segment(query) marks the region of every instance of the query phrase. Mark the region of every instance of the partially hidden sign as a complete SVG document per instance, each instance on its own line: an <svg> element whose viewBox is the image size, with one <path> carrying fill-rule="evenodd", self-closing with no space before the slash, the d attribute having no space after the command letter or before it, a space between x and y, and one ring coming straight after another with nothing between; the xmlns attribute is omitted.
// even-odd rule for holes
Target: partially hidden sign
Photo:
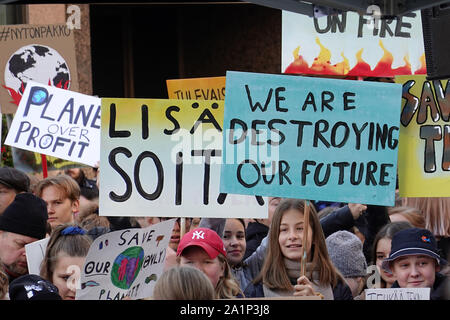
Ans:
<svg viewBox="0 0 450 320"><path fill-rule="evenodd" d="M44 239L33 242L25 245L25 250L27 259L28 273L33 274L40 275L40 267L45 255L46 250L48 242L50 238L44 238Z"/></svg>
<svg viewBox="0 0 450 320"><path fill-rule="evenodd" d="M127 99L115 98L102 98L102 120L100 178L101 183L100 194L100 215L116 216L213 217L267 217L267 203L261 196L229 195L219 192L220 178L220 168L222 159L223 101L201 100L128 99Z"/></svg>
<svg viewBox="0 0 450 320"><path fill-rule="evenodd" d="M316 200L386 205L393 205L395 196L399 126L399 107L401 100L401 86L397 84L346 80L338 80L306 77L236 72L227 72L223 143L223 160L220 192L252 195L253 194Z"/></svg>
<svg viewBox="0 0 450 320"><path fill-rule="evenodd" d="M29 81L11 125L5 143L14 147L93 166L100 160L100 149L101 99L71 91L45 85L31 81Z"/></svg>
<svg viewBox="0 0 450 320"><path fill-rule="evenodd" d="M167 249L170 239L175 220L171 219L145 228L137 228L121 230L107 233L95 239L89 250L81 273L80 284L76 292L76 300L120 300L126 296L135 299L147 298L152 296L154 286L163 271Z"/></svg>
<svg viewBox="0 0 450 320"><path fill-rule="evenodd" d="M74 32L65 24L47 25L0 25L0 43L1 48L0 63L0 105L2 114L11 114L16 112L17 107L27 85L30 80L43 84L75 91L78 91L78 80L75 47Z"/></svg>
<svg viewBox="0 0 450 320"><path fill-rule="evenodd" d="M398 167L399 181L399 195L403 197L450 197L450 192L449 184L450 180L450 92L448 80L440 80L428 81L425 76L397 76L394 81L403 85L400 126L399 163Z"/></svg>
<svg viewBox="0 0 450 320"><path fill-rule="evenodd" d="M390 19L375 19L374 16L364 15L349 11L317 18L287 11L282 11L282 72L293 74L313 74L343 76L364 76L391 77L395 75L420 74L426 74L426 69L420 10L403 15Z"/></svg>
<svg viewBox="0 0 450 320"><path fill-rule="evenodd" d="M174 79L166 80L169 99L204 100L224 100L225 92L225 77L207 77L203 78Z"/></svg>
<svg viewBox="0 0 450 320"><path fill-rule="evenodd" d="M380 289L365 289L365 300L430 300L430 288L384 288Z"/></svg>

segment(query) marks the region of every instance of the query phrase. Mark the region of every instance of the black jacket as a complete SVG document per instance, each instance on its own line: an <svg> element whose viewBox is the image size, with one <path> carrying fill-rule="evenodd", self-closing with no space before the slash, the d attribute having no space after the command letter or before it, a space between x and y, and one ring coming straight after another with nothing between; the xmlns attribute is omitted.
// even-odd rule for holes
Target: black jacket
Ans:
<svg viewBox="0 0 450 320"><path fill-rule="evenodd" d="M430 300L450 300L450 283L449 278L444 275L440 273L436 273L436 276L435 281L432 288L431 287L430 296ZM391 288L400 288L400 287L397 281L395 281L392 286Z"/></svg>
<svg viewBox="0 0 450 320"><path fill-rule="evenodd" d="M346 283L339 281L333 290L334 300L354 300L350 289ZM252 282L244 289L244 296L247 298L253 298L264 297L264 293L262 281L255 284Z"/></svg>
<svg viewBox="0 0 450 320"><path fill-rule="evenodd" d="M374 239L379 230L386 224L390 222L389 215L385 206L368 205L365 213L355 220L352 215L348 206L343 207L334 211L323 218L320 221L325 237L325 238L337 231L344 230L348 230L355 226L362 232L365 238L363 246L363 251L367 262L371 261L371 251Z"/></svg>
<svg viewBox="0 0 450 320"><path fill-rule="evenodd" d="M269 227L261 223L257 222L252 222L248 224L246 231L246 252L245 252L243 260L244 260L250 256L258 247L263 239L267 236L269 229Z"/></svg>

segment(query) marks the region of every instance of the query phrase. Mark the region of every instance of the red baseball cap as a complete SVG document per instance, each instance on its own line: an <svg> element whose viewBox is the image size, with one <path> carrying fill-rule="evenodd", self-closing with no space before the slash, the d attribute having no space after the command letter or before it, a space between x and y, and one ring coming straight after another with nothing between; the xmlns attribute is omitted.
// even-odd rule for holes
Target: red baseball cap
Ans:
<svg viewBox="0 0 450 320"><path fill-rule="evenodd" d="M226 258L226 250L222 240L216 232L208 228L196 228L189 232L184 235L181 240L178 246L177 251L177 256L181 255L184 249L191 246L198 246L205 250L208 255L211 259L215 259L221 252Z"/></svg>

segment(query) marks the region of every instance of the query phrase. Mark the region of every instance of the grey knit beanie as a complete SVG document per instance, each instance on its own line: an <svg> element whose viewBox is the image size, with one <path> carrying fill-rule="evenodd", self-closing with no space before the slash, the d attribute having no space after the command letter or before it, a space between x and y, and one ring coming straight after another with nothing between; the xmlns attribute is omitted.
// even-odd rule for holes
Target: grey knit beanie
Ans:
<svg viewBox="0 0 450 320"><path fill-rule="evenodd" d="M363 245L360 239L355 235L347 231L339 231L332 234L326 238L326 243L329 255L334 265L342 274L345 278L360 277L366 276L367 264L363 251Z"/></svg>

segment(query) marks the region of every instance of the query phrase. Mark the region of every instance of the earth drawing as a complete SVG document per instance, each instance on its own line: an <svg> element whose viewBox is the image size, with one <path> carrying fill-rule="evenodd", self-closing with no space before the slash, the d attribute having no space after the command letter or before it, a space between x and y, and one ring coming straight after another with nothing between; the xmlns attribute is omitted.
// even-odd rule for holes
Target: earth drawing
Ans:
<svg viewBox="0 0 450 320"><path fill-rule="evenodd" d="M135 246L127 249L118 255L114 261L112 268L111 276L111 280L114 285L122 289L129 289L141 270L142 265L144 256L144 251L142 247L138 246Z"/></svg>
<svg viewBox="0 0 450 320"><path fill-rule="evenodd" d="M48 85L68 89L70 84L70 71L66 62L62 56L53 48L43 45L32 44L24 46L19 49L10 56L5 67L4 82L4 87L10 91L10 95L14 98L14 94L22 95L28 81L31 80Z"/></svg>

